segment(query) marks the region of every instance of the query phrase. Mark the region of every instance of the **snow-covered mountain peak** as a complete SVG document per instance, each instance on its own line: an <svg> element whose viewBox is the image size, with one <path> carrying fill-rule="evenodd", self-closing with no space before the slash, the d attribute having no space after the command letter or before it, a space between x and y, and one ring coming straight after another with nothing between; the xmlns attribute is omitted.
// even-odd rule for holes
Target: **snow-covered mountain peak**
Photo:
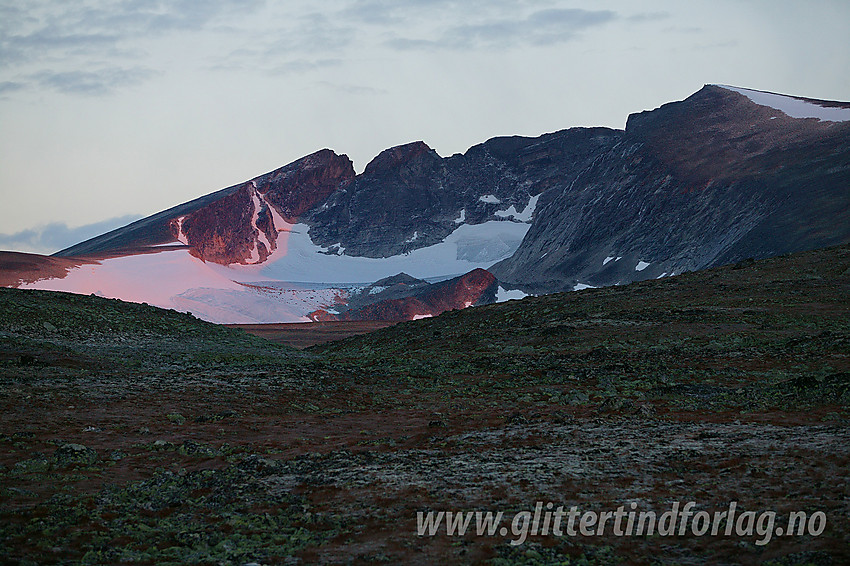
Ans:
<svg viewBox="0 0 850 566"><path fill-rule="evenodd" d="M803 98L726 85L712 85L743 95L756 104L769 107L780 111L793 118L815 118L821 121L828 121L837 122L850 121L850 106L840 103Z"/></svg>

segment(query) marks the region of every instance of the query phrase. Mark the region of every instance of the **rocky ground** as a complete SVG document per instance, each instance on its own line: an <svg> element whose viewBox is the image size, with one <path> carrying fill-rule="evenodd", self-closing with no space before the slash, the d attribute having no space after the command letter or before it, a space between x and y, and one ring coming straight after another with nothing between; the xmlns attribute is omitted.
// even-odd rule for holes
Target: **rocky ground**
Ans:
<svg viewBox="0 0 850 566"><path fill-rule="evenodd" d="M242 328L248 333L268 340L301 349L370 332L396 324L392 321L376 321L330 321L299 323L262 324L236 324L224 325L233 328Z"/></svg>
<svg viewBox="0 0 850 566"><path fill-rule="evenodd" d="M0 288L0 562L12 564L296 564L300 563L667 564L844 564L850 562L848 475L850 468L850 316L850 247L846 246L624 286L541 297L451 312L298 351L231 328L212 325L183 314L108 299ZM508 525L517 512L532 511L537 501L581 510L610 511L629 505L663 514L675 502L695 501L695 511L724 511L734 500L740 512L776 511L779 526L791 511L824 512L828 522L820 535L761 536L612 536L531 535L519 545L517 535L417 535L417 511L503 511Z"/></svg>

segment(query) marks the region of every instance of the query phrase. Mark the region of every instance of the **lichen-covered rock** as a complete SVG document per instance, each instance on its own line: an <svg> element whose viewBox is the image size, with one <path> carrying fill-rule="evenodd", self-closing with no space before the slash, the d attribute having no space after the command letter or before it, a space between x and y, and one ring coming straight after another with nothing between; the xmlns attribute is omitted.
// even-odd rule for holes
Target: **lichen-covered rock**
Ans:
<svg viewBox="0 0 850 566"><path fill-rule="evenodd" d="M98 458L97 451L80 444L69 443L61 446L54 453L56 460L59 465L65 465L73 463L78 464L85 464L89 465L95 463Z"/></svg>

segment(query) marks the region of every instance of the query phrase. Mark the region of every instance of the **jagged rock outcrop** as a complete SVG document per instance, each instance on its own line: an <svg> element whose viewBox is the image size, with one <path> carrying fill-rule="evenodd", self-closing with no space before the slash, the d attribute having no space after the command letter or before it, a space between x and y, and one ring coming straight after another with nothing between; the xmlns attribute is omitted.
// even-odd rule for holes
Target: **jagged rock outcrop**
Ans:
<svg viewBox="0 0 850 566"><path fill-rule="evenodd" d="M546 202L545 190L567 184L601 152L612 146L621 137L619 132L605 128L575 128L533 138L515 136L495 138L471 148L465 153L443 158L421 141L385 150L366 166L364 172L331 196L325 204L308 217L311 239L327 248L339 244L346 254L378 258L395 255L440 242L463 223L477 224L490 220L530 221L534 205Z"/></svg>

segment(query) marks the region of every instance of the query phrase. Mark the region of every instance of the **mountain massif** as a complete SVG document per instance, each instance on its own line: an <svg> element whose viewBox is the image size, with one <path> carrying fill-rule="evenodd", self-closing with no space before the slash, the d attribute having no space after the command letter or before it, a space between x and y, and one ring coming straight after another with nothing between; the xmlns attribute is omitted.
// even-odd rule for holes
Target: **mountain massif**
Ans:
<svg viewBox="0 0 850 566"><path fill-rule="evenodd" d="M191 312L209 321L234 323L370 319L399 320L432 316L446 310L534 294L612 285L673 275L723 264L850 242L850 103L829 102L709 84L687 99L629 116L625 129L573 128L537 137L499 137L444 159L421 141L384 150L358 175L347 157L326 148L267 174L180 205L46 257L8 252L0 255L0 281L3 285L99 294Z"/></svg>

